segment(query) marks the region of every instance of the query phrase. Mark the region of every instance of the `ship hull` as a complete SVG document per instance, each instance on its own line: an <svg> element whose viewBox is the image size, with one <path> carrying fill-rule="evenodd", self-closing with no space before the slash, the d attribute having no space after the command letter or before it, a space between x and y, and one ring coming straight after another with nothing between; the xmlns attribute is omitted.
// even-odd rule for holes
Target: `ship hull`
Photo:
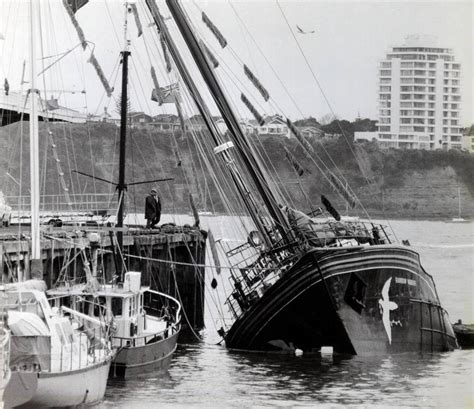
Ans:
<svg viewBox="0 0 474 409"><path fill-rule="evenodd" d="M391 246L372 246L347 249L316 249L308 253L243 313L226 334L226 347L247 350L272 351L293 351L297 348L307 352L314 352L331 345L336 353L366 355L416 351L442 351L454 349L457 345L452 328L446 313L440 305L432 277L423 270L417 253L405 247Z"/></svg>
<svg viewBox="0 0 474 409"><path fill-rule="evenodd" d="M104 397L111 360L111 358L85 368L70 371L58 372L41 372L37 373L37 388L35 394L22 408L42 408L87 405L93 405L99 403Z"/></svg>
<svg viewBox="0 0 474 409"><path fill-rule="evenodd" d="M176 349L179 332L179 330L162 341L161 340L141 346L121 348L117 354L110 368L110 376L114 377L125 378L134 377L141 374L151 372L164 372L168 370L171 362L172 356Z"/></svg>
<svg viewBox="0 0 474 409"><path fill-rule="evenodd" d="M37 374L33 372L22 372L12 371L9 381L5 388L3 399L4 407L7 408L17 407L26 403L32 399L37 389L38 379Z"/></svg>

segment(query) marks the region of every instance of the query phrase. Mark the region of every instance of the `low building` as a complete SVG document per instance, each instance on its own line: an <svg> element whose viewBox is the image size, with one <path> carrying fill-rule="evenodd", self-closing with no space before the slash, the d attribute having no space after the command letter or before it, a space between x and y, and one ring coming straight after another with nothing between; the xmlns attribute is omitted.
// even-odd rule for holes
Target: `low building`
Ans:
<svg viewBox="0 0 474 409"><path fill-rule="evenodd" d="M244 119L239 120L239 122L241 128L245 135L249 136L251 135L255 135L257 129L256 125L251 123L251 121ZM215 122L218 128L221 132L223 135L227 131L227 127L224 120L220 118L215 121Z"/></svg>
<svg viewBox="0 0 474 409"><path fill-rule="evenodd" d="M177 115L169 114L160 114L153 117L151 122L148 125L154 129L166 133L172 133L176 132L181 131L181 126L179 118Z"/></svg>
<svg viewBox="0 0 474 409"><path fill-rule="evenodd" d="M377 132L354 132L354 141L361 141L365 140L378 142L381 148L411 149L417 149L428 150L432 149L430 145L430 137L424 133L417 133L415 132L410 135L381 133Z"/></svg>
<svg viewBox="0 0 474 409"><path fill-rule="evenodd" d="M276 136L290 138L291 132L286 123L285 119L278 115L268 116L265 119L265 123L257 128L257 132L258 136Z"/></svg>
<svg viewBox="0 0 474 409"><path fill-rule="evenodd" d="M150 115L146 114L143 112L132 112L128 114L128 120L130 125L135 126L141 127L146 125L152 122L152 118Z"/></svg>
<svg viewBox="0 0 474 409"><path fill-rule="evenodd" d="M22 120L29 120L30 105L26 93L4 91L0 93L0 126L4 126ZM62 122L81 123L85 123L87 119L86 115L80 112L59 105L57 99L52 98L49 100L40 99L38 103L38 116L40 121L47 119L53 122L57 121Z"/></svg>
<svg viewBox="0 0 474 409"><path fill-rule="evenodd" d="M318 137L320 138L325 136L325 134L323 130L317 127L313 126L298 126L297 128L304 137Z"/></svg>

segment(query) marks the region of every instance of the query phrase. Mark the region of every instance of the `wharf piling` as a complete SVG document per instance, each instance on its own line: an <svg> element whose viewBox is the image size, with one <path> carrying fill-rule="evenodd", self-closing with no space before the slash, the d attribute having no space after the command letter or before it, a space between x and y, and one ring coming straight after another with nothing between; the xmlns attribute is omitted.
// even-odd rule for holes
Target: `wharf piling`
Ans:
<svg viewBox="0 0 474 409"><path fill-rule="evenodd" d="M207 232L188 225L180 226L169 224L156 229L132 228L123 228L124 259L127 271L140 271L142 275L142 285L148 285L152 288L169 294L181 301L184 311L182 324L198 331L204 327L205 252ZM0 269L3 283L32 278L42 278L50 289L58 283L71 285L84 279L84 260L94 260L93 253L97 254L97 277L100 282L119 282L121 277L117 277L114 256L117 229L106 227L68 226L59 228L48 226L43 230L41 242L41 255L42 277L32 277L31 262L31 244L28 230L19 234L18 226L0 230Z"/></svg>

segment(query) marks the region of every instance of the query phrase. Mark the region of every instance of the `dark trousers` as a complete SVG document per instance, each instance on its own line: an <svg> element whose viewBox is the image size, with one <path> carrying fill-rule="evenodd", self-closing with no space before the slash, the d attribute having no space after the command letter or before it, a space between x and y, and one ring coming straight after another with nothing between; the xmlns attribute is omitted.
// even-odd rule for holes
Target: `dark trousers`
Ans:
<svg viewBox="0 0 474 409"><path fill-rule="evenodd" d="M147 219L147 223L146 227L148 228L152 228L157 224L158 224L160 220L160 216L159 216L152 219Z"/></svg>

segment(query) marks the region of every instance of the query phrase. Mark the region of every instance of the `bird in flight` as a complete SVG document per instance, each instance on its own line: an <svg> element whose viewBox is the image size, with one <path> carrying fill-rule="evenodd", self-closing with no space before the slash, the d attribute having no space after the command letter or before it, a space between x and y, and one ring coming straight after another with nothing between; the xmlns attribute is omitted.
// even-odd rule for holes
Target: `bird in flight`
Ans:
<svg viewBox="0 0 474 409"><path fill-rule="evenodd" d="M298 33L303 34L310 34L315 33L315 30L309 31L305 31L297 25L296 26L296 27L298 31Z"/></svg>

